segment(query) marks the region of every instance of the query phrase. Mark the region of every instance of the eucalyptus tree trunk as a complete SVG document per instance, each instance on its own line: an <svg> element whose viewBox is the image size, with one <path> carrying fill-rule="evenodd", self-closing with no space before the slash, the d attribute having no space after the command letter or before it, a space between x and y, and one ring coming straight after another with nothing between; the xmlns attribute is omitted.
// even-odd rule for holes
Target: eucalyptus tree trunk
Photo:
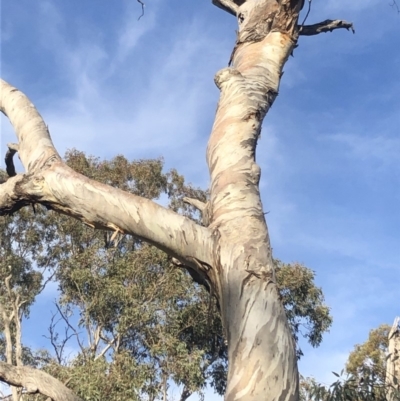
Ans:
<svg viewBox="0 0 400 401"><path fill-rule="evenodd" d="M228 345L229 370L225 401L298 401L298 374L294 342L276 286L269 237L259 191L260 169L255 160L256 146L264 117L277 96L283 67L296 45L299 35L313 35L339 28L353 28L346 21L330 20L311 26L299 26L298 17L303 5L304 0L213 0L214 4L236 17L239 25L237 38L230 62L231 67L218 71L215 81L221 93L214 124L207 149L207 158L211 180L210 199L206 205L195 199L185 199L203 212L203 226L147 200L83 177L66 166L55 149L46 126L36 109L22 93L6 83L2 83L0 108L9 118L15 129L19 143L9 145L7 168L11 177L0 187L0 212L4 214L13 212L32 203L40 203L51 209L70 215L93 227L134 235L158 247L171 255L176 265L185 266L200 283L205 283L218 300ZM26 171L16 176L11 156L17 151Z"/></svg>
<svg viewBox="0 0 400 401"><path fill-rule="evenodd" d="M388 340L388 351L386 373L386 384L388 389L388 393L387 400L392 401L398 400L400 395L400 317L397 317L389 333Z"/></svg>

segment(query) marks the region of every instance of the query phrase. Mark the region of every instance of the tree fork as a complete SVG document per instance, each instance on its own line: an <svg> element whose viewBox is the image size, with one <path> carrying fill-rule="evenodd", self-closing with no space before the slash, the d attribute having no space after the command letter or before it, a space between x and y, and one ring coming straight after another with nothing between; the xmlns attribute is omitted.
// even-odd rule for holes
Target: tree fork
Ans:
<svg viewBox="0 0 400 401"><path fill-rule="evenodd" d="M68 168L62 161L53 145L47 128L36 109L22 93L2 81L0 108L9 118L19 139L18 152L27 173L12 177L0 186L0 213L7 214L33 202L43 204L55 210L72 216L94 227L132 234L162 249L176 259L176 264L190 268L200 282L204 279L218 299L228 343L229 369L225 401L298 401L298 374L294 342L279 295L275 279L269 236L259 192L260 169L255 160L256 147L263 119L277 96L283 67L297 42L300 32L298 17L303 6L304 0L213 0L214 4L237 17L239 25L238 35L231 59L231 68L220 71L215 78L220 91L220 98L214 124L207 148L207 160L211 179L210 200L207 206L195 202L207 215L207 227L203 227L150 201L88 179ZM317 34L327 28L326 24L314 29ZM329 30L347 26L336 24L336 28L329 24Z"/></svg>

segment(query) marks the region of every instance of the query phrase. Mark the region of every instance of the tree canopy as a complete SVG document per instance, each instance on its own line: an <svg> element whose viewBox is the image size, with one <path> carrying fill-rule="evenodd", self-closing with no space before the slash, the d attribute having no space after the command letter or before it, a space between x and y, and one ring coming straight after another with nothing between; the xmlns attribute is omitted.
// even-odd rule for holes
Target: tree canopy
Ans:
<svg viewBox="0 0 400 401"><path fill-rule="evenodd" d="M349 355L345 368L340 373L332 372L339 379L329 386L319 384L314 378L302 378L301 383L301 401L345 401L349 400L360 401L400 401L400 391L399 380L396 368L392 370L388 369L388 360L393 360L397 368L398 364L398 356L389 354L389 344L391 337L394 333L398 320L396 319L393 327L386 324L382 324L377 328L370 331L368 338L364 343L355 345L354 349Z"/></svg>

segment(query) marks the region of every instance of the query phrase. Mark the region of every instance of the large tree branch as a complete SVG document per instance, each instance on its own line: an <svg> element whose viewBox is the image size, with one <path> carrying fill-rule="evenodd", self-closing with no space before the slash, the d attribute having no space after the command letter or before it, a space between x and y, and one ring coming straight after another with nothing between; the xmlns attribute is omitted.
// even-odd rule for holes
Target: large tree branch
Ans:
<svg viewBox="0 0 400 401"><path fill-rule="evenodd" d="M304 25L299 28L299 35L307 36L311 36L316 35L322 33L331 32L337 29L343 29L351 30L354 34L355 31L352 23L342 20L326 20L317 24L309 25Z"/></svg>
<svg viewBox="0 0 400 401"><path fill-rule="evenodd" d="M42 118L33 105L25 95L5 82L1 81L0 110L8 117L16 132L19 142L19 154L21 161L27 172L8 179L5 183L0 185L0 214L9 214L31 203L40 203L49 208L76 218L95 228L105 229L136 236L156 246L182 261L186 265L193 266L205 265L204 272L212 263L213 236L211 231L180 215L149 200L89 179L74 171L64 164L53 145L49 132Z"/></svg>
<svg viewBox="0 0 400 401"><path fill-rule="evenodd" d="M10 385L20 387L24 387L28 393L35 394L39 393L51 398L53 401L82 401L82 399L78 397L62 383L45 372L39 370L24 366L17 367L0 361L0 379Z"/></svg>

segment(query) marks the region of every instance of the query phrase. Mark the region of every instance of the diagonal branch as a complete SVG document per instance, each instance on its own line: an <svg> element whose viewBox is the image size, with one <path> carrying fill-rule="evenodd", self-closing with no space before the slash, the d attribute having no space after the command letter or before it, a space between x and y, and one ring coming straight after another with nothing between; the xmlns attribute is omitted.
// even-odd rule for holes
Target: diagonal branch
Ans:
<svg viewBox="0 0 400 401"><path fill-rule="evenodd" d="M17 367L0 361L0 380L7 383L7 384L19 387L24 387L28 393L33 394L39 393L48 397L55 401L82 401L82 399L76 396L74 393L58 380L54 378L50 375L40 370L24 366Z"/></svg>
<svg viewBox="0 0 400 401"><path fill-rule="evenodd" d="M110 230L133 235L156 246L189 266L201 264L212 265L212 251L214 244L214 238L211 231L180 215L149 200L92 180L74 171L64 164L53 145L49 132L42 118L28 98L22 93L5 82L0 81L0 110L9 118L19 140L19 154L21 161L27 172L10 178L0 186L0 215L9 214L33 202L42 204L48 208L76 218L94 228Z"/></svg>
<svg viewBox="0 0 400 401"><path fill-rule="evenodd" d="M299 35L307 36L311 36L316 35L321 33L332 32L333 30L345 28L343 29L351 30L354 34L355 31L352 23L342 20L326 20L316 24L310 25L306 25L299 27Z"/></svg>

